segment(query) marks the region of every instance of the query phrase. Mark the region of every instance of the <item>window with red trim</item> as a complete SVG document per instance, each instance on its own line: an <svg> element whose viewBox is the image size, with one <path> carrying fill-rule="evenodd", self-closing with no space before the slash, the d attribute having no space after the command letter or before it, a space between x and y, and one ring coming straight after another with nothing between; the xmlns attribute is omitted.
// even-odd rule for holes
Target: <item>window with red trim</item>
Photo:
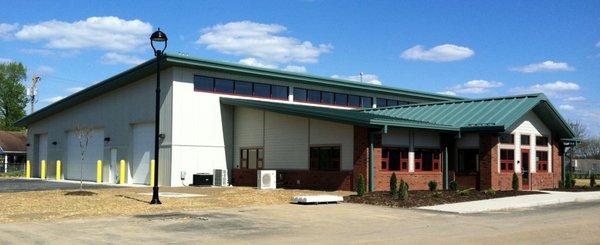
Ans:
<svg viewBox="0 0 600 245"><path fill-rule="evenodd" d="M415 161L414 159L415 167L415 171L440 171L441 161L441 155L440 150L434 150L423 149L415 151Z"/></svg>
<svg viewBox="0 0 600 245"><path fill-rule="evenodd" d="M383 147L382 152L382 160L381 162L382 170L395 171L408 171L408 149L404 148Z"/></svg>
<svg viewBox="0 0 600 245"><path fill-rule="evenodd" d="M240 149L240 163L239 168L244 169L263 169L264 165L264 152L263 148L243 148L245 149Z"/></svg>
<svg viewBox="0 0 600 245"><path fill-rule="evenodd" d="M500 167L501 171L506 172L513 172L514 170L514 150L508 149L501 149L500 152Z"/></svg>
<svg viewBox="0 0 600 245"><path fill-rule="evenodd" d="M546 151L538 151L536 152L537 162L537 170L540 171L548 171L548 152Z"/></svg>

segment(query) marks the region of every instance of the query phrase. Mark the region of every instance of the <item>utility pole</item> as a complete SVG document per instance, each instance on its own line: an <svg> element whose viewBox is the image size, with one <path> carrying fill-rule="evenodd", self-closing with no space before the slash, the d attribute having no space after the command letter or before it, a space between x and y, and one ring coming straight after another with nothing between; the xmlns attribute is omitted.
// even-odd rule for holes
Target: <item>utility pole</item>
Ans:
<svg viewBox="0 0 600 245"><path fill-rule="evenodd" d="M29 93L31 105L31 113L35 112L34 111L34 105L37 101L36 97L37 93L37 87L38 83L41 79L42 78L37 75L33 75L30 90L29 88Z"/></svg>
<svg viewBox="0 0 600 245"><path fill-rule="evenodd" d="M362 72L359 73L360 78L360 82L363 83L363 77L364 73Z"/></svg>

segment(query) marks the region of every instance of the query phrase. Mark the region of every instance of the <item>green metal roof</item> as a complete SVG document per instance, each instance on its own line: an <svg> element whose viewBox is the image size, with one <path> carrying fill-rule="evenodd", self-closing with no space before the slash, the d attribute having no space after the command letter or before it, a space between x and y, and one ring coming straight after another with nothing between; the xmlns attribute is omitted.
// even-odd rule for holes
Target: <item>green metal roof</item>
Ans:
<svg viewBox="0 0 600 245"><path fill-rule="evenodd" d="M186 67L255 76L301 83L350 89L376 93L409 97L417 99L433 101L440 101L461 99L457 97L425 92L356 82L347 80L330 78L299 73L289 72L273 69L260 68L234 63L222 62L167 53L164 57L162 63L165 69L173 66ZM34 122L95 97L136 81L140 79L148 76L156 72L155 58L154 58L116 75L69 96L59 101L45 107L17 121L16 124L20 126L26 126Z"/></svg>
<svg viewBox="0 0 600 245"><path fill-rule="evenodd" d="M417 121L425 123L448 125L457 128L461 131L482 131L486 130L497 131L505 131L519 121L527 112L532 111L554 132L558 133L561 138L573 138L574 135L567 123L543 94L530 94L528 95L479 99L471 100L459 100L388 107L371 109L364 109L363 112L370 114Z"/></svg>
<svg viewBox="0 0 600 245"><path fill-rule="evenodd" d="M247 107L256 109L260 109L285 114L312 118L356 125L381 128L383 126L390 126L423 129L429 129L445 131L457 131L458 129L454 127L446 125L423 122L407 119L402 119L381 115L366 113L360 110L352 109L338 109L305 105L287 103L283 102L272 102L244 99L222 98L220 100L222 104Z"/></svg>

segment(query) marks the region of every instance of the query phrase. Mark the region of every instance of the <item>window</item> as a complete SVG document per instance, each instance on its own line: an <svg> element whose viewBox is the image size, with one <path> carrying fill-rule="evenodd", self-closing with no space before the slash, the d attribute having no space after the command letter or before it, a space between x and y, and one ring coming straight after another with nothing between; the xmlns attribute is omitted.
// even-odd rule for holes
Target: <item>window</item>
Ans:
<svg viewBox="0 0 600 245"><path fill-rule="evenodd" d="M521 135L520 140L521 138L521 145L528 146L526 145L530 145L530 136L528 135Z"/></svg>
<svg viewBox="0 0 600 245"><path fill-rule="evenodd" d="M288 87L276 85L272 85L271 88L271 98L285 100L289 99L288 98Z"/></svg>
<svg viewBox="0 0 600 245"><path fill-rule="evenodd" d="M404 101L398 101L398 105L407 105L411 103Z"/></svg>
<svg viewBox="0 0 600 245"><path fill-rule="evenodd" d="M500 143L509 144L514 144L514 135L510 134L500 134L499 137L499 141Z"/></svg>
<svg viewBox="0 0 600 245"><path fill-rule="evenodd" d="M501 171L506 172L513 172L514 170L514 150L505 149L501 149L500 154L500 167Z"/></svg>
<svg viewBox="0 0 600 245"><path fill-rule="evenodd" d="M334 98L334 94L331 92L321 92L322 99L321 102L325 104L333 104Z"/></svg>
<svg viewBox="0 0 600 245"><path fill-rule="evenodd" d="M321 91L313 90L308 90L308 98L307 100L312 103L321 103Z"/></svg>
<svg viewBox="0 0 600 245"><path fill-rule="evenodd" d="M415 171L438 171L440 170L441 160L441 155L439 150L416 150L415 153Z"/></svg>
<svg viewBox="0 0 600 245"><path fill-rule="evenodd" d="M305 102L307 99L307 90L305 89L298 88L294 88L293 94L294 96L294 101L303 102Z"/></svg>
<svg viewBox="0 0 600 245"><path fill-rule="evenodd" d="M376 104L377 108L384 107L388 106L387 105L387 100L382 98L377 98L376 100Z"/></svg>
<svg viewBox="0 0 600 245"><path fill-rule="evenodd" d="M230 80L222 79L215 79L215 86L214 90L215 92L224 93L233 93L234 89L234 81Z"/></svg>
<svg viewBox="0 0 600 245"><path fill-rule="evenodd" d="M382 150L382 170L397 171L408 171L408 149L402 148L396 148L384 147Z"/></svg>
<svg viewBox="0 0 600 245"><path fill-rule="evenodd" d="M396 106L398 105L398 101L396 100L387 100L387 106Z"/></svg>
<svg viewBox="0 0 600 245"><path fill-rule="evenodd" d="M254 96L261 97L270 97L271 93L270 89L270 85L266 84L256 83L254 85Z"/></svg>
<svg viewBox="0 0 600 245"><path fill-rule="evenodd" d="M249 82L237 81L235 83L235 94L242 95L252 95L253 91L253 87L252 83Z"/></svg>
<svg viewBox="0 0 600 245"><path fill-rule="evenodd" d="M214 87L214 79L210 77L200 76L195 76L194 79L194 87L195 91L208 91L212 92Z"/></svg>
<svg viewBox="0 0 600 245"><path fill-rule="evenodd" d="M245 169L262 169L264 166L264 152L263 148L249 148L245 149L240 149L240 168Z"/></svg>
<svg viewBox="0 0 600 245"><path fill-rule="evenodd" d="M346 94L335 93L335 105L339 105L344 106L348 105L348 95Z"/></svg>
<svg viewBox="0 0 600 245"><path fill-rule="evenodd" d="M372 108L373 104L373 99L370 97L361 97L361 106L364 108Z"/></svg>
<svg viewBox="0 0 600 245"><path fill-rule="evenodd" d="M349 95L348 98L348 105L352 107L360 107L361 103L360 102L360 97L358 96L353 95Z"/></svg>
<svg viewBox="0 0 600 245"><path fill-rule="evenodd" d="M546 151L538 151L536 152L537 164L537 170L540 171L548 171L548 152Z"/></svg>
<svg viewBox="0 0 600 245"><path fill-rule="evenodd" d="M460 149L462 150L458 150L458 163L456 171L460 173L464 173L475 172L477 171L478 151L477 149Z"/></svg>
<svg viewBox="0 0 600 245"><path fill-rule="evenodd" d="M340 146L323 146L321 147L310 147L310 170L331 171L340 171Z"/></svg>
<svg viewBox="0 0 600 245"><path fill-rule="evenodd" d="M548 138L549 137L541 136L537 136L536 139L536 145L539 146L547 146L549 141Z"/></svg>

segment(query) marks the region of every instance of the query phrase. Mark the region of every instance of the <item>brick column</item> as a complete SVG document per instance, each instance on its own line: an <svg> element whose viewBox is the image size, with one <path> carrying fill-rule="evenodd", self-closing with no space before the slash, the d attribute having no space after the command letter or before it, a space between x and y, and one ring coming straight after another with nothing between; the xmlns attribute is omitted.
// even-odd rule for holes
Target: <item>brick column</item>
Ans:
<svg viewBox="0 0 600 245"><path fill-rule="evenodd" d="M498 153L497 149L498 145L498 139L496 134L484 133L480 133L479 160L480 189L484 190L490 188L497 189L498 167Z"/></svg>
<svg viewBox="0 0 600 245"><path fill-rule="evenodd" d="M363 127L354 126L354 148L353 181L352 186L355 191L357 186L359 176L362 175L365 179L365 186L368 191L368 160L369 162L368 156L369 144L368 129Z"/></svg>

